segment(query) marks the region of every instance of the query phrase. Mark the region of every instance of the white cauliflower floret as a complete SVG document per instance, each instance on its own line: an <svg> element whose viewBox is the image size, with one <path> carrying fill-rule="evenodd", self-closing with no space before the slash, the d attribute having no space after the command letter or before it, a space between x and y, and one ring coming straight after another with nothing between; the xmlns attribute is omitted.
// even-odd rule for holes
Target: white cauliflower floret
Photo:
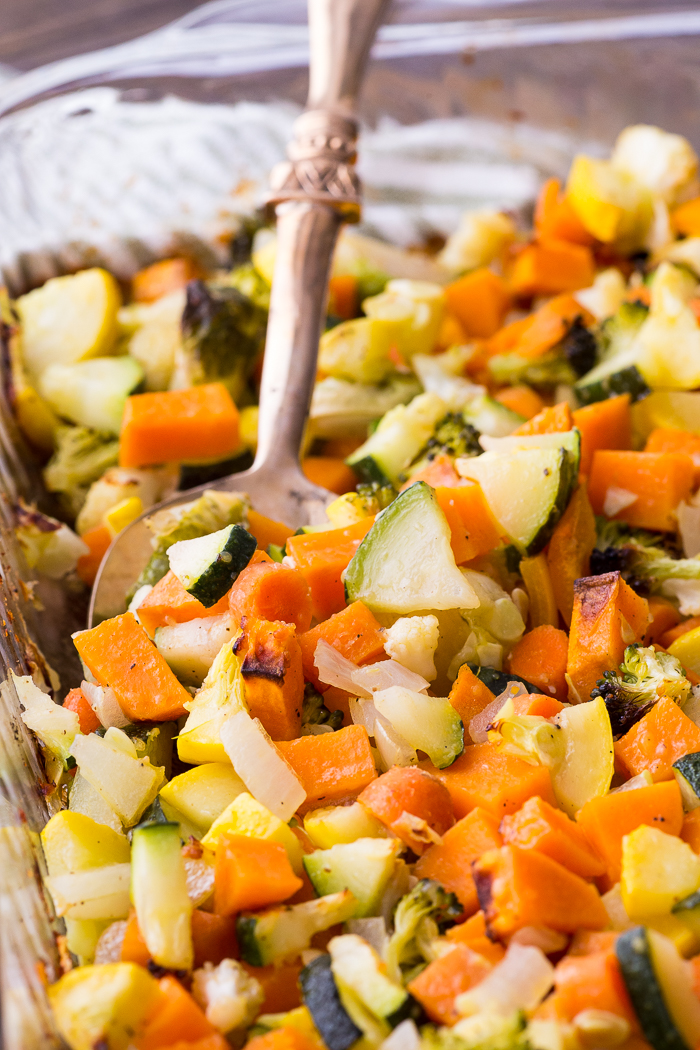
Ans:
<svg viewBox="0 0 700 1050"><path fill-rule="evenodd" d="M253 1021L259 1010L264 998L264 992L259 982L248 974L239 962L226 958L216 966L209 962L205 963L203 967L194 971L192 978L192 993L197 1003L204 1009L207 1020L222 1033L227 1033L235 1029L247 1027Z"/></svg>
<svg viewBox="0 0 700 1050"><path fill-rule="evenodd" d="M698 158L689 142L680 135L668 133L654 126L641 124L627 127L618 137L611 159L613 167L631 176L653 193L658 195L669 204L673 205L696 178L698 167Z"/></svg>
<svg viewBox="0 0 700 1050"><path fill-rule="evenodd" d="M623 303L626 293L626 283L622 274L617 268L612 267L598 273L590 287L575 293L575 297L578 302L592 313L597 321L601 321L615 314Z"/></svg>
<svg viewBox="0 0 700 1050"><path fill-rule="evenodd" d="M455 274L490 264L500 253L503 249L515 239L517 229L512 219L502 211L477 210L465 212L461 217L457 230L451 234L438 257L438 263Z"/></svg>
<svg viewBox="0 0 700 1050"><path fill-rule="evenodd" d="M408 669L431 682L437 674L434 662L434 655L439 639L439 623L435 615L405 617L399 618L386 632L385 653Z"/></svg>

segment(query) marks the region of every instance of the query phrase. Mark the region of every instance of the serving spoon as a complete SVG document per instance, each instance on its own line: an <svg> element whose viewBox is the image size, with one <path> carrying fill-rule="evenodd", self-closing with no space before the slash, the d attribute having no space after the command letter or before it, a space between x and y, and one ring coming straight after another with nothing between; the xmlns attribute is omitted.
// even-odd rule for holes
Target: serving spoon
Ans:
<svg viewBox="0 0 700 1050"><path fill-rule="evenodd" d="M293 528L325 521L325 509L336 495L310 482L301 471L300 450L316 374L318 346L323 324L333 251L342 222L357 222L360 215L360 185L354 169L357 132L355 104L373 39L390 0L308 0L310 55L310 83L306 111L296 120L286 158L272 171L270 203L277 206L277 248L261 384L257 451L252 468L174 495L141 515L115 538L102 561L91 596L88 626L125 611L125 595L146 565L153 549L145 519L158 510L188 502L210 489L246 492L256 510Z"/></svg>

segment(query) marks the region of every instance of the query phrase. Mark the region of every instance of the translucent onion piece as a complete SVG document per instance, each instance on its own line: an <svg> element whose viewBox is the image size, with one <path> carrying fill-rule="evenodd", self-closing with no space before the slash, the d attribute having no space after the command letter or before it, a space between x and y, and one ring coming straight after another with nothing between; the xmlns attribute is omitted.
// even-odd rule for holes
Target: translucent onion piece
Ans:
<svg viewBox="0 0 700 1050"><path fill-rule="evenodd" d="M374 727L374 734L375 743L386 769L396 766L404 767L417 764L418 760L416 750L397 732L386 718L377 712Z"/></svg>
<svg viewBox="0 0 700 1050"><path fill-rule="evenodd" d="M103 727L107 729L111 727L120 728L131 724L129 719L125 716L117 700L115 693L110 687L103 687L83 680L80 687L87 700Z"/></svg>
<svg viewBox="0 0 700 1050"><path fill-rule="evenodd" d="M553 987L554 967L539 948L511 943L504 959L476 986L456 997L455 1006L459 1013L468 1017L483 1010L507 1016L518 1010L533 1011Z"/></svg>
<svg viewBox="0 0 700 1050"><path fill-rule="evenodd" d="M428 689L430 684L426 679L405 667L396 661L391 659L367 665L356 669L351 677L357 691L363 690L372 693L395 686L403 687L416 692L423 692Z"/></svg>
<svg viewBox="0 0 700 1050"><path fill-rule="evenodd" d="M58 915L74 919L122 919L128 917L130 906L129 891L130 887L131 867L129 863L99 867L52 877L47 877L46 881Z"/></svg>
<svg viewBox="0 0 700 1050"><path fill-rule="evenodd" d="M686 558L693 558L700 554L700 507L691 503L681 502L676 511L679 529L684 553Z"/></svg>
<svg viewBox="0 0 700 1050"><path fill-rule="evenodd" d="M469 722L469 735L474 743L487 743L487 728L496 718L501 709L507 700L522 695L527 695L527 689L520 683L514 681L509 684L506 689Z"/></svg>
<svg viewBox="0 0 700 1050"><path fill-rule="evenodd" d="M220 738L235 771L244 782L250 794L282 821L288 822L306 798L306 793L295 773L276 748L259 720L253 718L245 711L238 711L223 722L220 731Z"/></svg>
<svg viewBox="0 0 700 1050"><path fill-rule="evenodd" d="M325 641L320 639L316 647L314 657L319 679L326 684L338 687L352 694L366 697L370 697L371 693L368 689L356 686L353 676L358 669L354 663L343 656Z"/></svg>

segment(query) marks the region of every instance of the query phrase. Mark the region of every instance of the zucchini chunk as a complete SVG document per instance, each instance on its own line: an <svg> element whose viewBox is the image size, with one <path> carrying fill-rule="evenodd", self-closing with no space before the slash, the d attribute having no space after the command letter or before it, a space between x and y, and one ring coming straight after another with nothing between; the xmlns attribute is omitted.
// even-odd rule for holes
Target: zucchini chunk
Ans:
<svg viewBox="0 0 700 1050"><path fill-rule="evenodd" d="M457 469L461 475L479 482L492 512L515 546L524 554L533 555L542 550L548 541L568 502L576 477L572 459L560 442L556 448L520 448L507 452L486 452L481 456L457 460Z"/></svg>
<svg viewBox="0 0 700 1050"><path fill-rule="evenodd" d="M426 610L465 609L478 607L479 601L473 589L456 565L450 544L450 531L445 517L437 502L434 491L425 482L419 481L404 491L386 508L362 541L346 571L345 588L348 603L361 599L373 611L407 614Z"/></svg>
<svg viewBox="0 0 700 1050"><path fill-rule="evenodd" d="M325 953L314 959L300 972L299 981L303 999L328 1050L347 1050L360 1039L363 1033L354 1023L342 1005L331 967L331 957Z"/></svg>
<svg viewBox="0 0 700 1050"><path fill-rule="evenodd" d="M240 913L235 926L242 959L253 966L265 966L297 955L308 948L313 935L345 921L357 915L357 901L351 892L346 890L296 905L275 907L256 913Z"/></svg>
<svg viewBox="0 0 700 1050"><path fill-rule="evenodd" d="M519 449L548 448L563 448L569 461L569 468L574 475L578 475L580 461L581 435L577 427L567 432L532 435L498 437L496 438L485 435L479 441L485 451L505 453Z"/></svg>
<svg viewBox="0 0 700 1050"><path fill-rule="evenodd" d="M630 394L632 404L652 393L650 388L634 363L624 363L616 358L601 363L584 377L574 388L579 403L584 406L625 393Z"/></svg>
<svg viewBox="0 0 700 1050"><path fill-rule="evenodd" d="M379 956L367 942L354 933L333 937L328 946L331 959L331 970L337 982L351 991L374 1016L385 1021L393 1028L408 1017L417 1018L422 1013L419 1004L402 986L388 977Z"/></svg>
<svg viewBox="0 0 700 1050"><path fill-rule="evenodd" d="M397 685L374 693L374 703L380 714L386 717L398 734L414 748L424 751L437 768L446 768L454 762L464 749L464 728L457 712L448 699L429 696Z"/></svg>
<svg viewBox="0 0 700 1050"><path fill-rule="evenodd" d="M141 365L130 356L96 358L71 364L51 364L44 371L39 382L39 392L58 415L76 424L115 436L119 435L127 397L142 383L144 374Z"/></svg>
<svg viewBox="0 0 700 1050"><path fill-rule="evenodd" d="M639 925L623 933L616 942L616 954L625 984L645 1037L655 1050L692 1050L700 1039L700 1003L694 993L690 975L671 940L655 931Z"/></svg>
<svg viewBox="0 0 700 1050"><path fill-rule="evenodd" d="M132 870L131 895L136 911L139 926L154 963L175 970L191 970L193 963L193 946L191 928L192 905L187 892L186 872L181 852L180 825L173 823L150 823L136 828L133 833L131 858Z"/></svg>
<svg viewBox="0 0 700 1050"><path fill-rule="evenodd" d="M233 524L206 536L180 541L172 545L168 551L170 567L187 591L206 607L211 607L225 595L242 571L248 564L257 546L255 538L241 525Z"/></svg>
<svg viewBox="0 0 700 1050"><path fill-rule="evenodd" d="M700 753L691 753L683 756L675 761L672 766L673 772L680 789L684 805L687 810L692 810L700 807Z"/></svg>
<svg viewBox="0 0 700 1050"><path fill-rule="evenodd" d="M400 479L400 475L412 462L431 436L436 425L447 413L448 406L436 393L424 393L414 398L408 406L398 405L383 416L374 432L365 443L347 458L346 463L366 481L395 485Z"/></svg>
<svg viewBox="0 0 700 1050"><path fill-rule="evenodd" d="M354 917L367 917L377 913L383 893L394 873L397 856L401 846L395 839L363 838L350 843L339 843L326 850L318 850L303 857L304 866L317 894L323 899L323 894L334 894L342 890L350 890L356 901Z"/></svg>
<svg viewBox="0 0 700 1050"><path fill-rule="evenodd" d="M469 402L463 410L464 419L482 434L497 438L509 435L520 425L525 421L524 417L508 408L486 394L485 394Z"/></svg>

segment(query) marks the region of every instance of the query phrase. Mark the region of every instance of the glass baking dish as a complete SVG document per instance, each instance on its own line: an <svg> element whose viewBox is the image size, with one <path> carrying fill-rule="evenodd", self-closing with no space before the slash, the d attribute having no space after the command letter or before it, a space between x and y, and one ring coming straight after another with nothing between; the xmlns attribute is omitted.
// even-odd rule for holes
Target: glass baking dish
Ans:
<svg viewBox="0 0 700 1050"><path fill-rule="evenodd" d="M228 241L243 215L262 201L267 171L281 157L293 118L304 101L307 46L304 0L212 0L170 26L134 41L43 67L9 80L0 90L0 269L12 295L21 293L56 274L101 261L121 277L178 246L225 262ZM576 150L603 154L625 124L647 122L686 135L697 149L700 84L696 57L700 4L660 0L397 0L379 35L361 104L360 170L365 184L365 229L406 246L450 231L462 209L492 203L526 213L544 175L564 175ZM41 759L19 717L19 703L7 675L33 673L62 696L79 668L71 664L69 632L84 625L85 597L45 578L34 584L13 539L13 507L19 498L43 502L37 466L20 438L9 411L4 353L0 399L0 987L2 1045L8 1050L59 1046L43 987L61 971L56 936L60 931L41 886L42 859L36 835L56 804L44 792ZM61 692L48 664L64 678Z"/></svg>

